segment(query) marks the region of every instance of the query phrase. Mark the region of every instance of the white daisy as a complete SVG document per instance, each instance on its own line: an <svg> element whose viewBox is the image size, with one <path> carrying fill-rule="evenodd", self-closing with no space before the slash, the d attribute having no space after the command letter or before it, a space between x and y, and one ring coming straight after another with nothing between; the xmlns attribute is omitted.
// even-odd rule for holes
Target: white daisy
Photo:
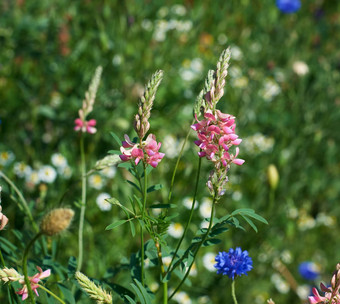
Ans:
<svg viewBox="0 0 340 304"><path fill-rule="evenodd" d="M53 167L48 165L45 165L41 167L38 172L39 176L39 178L42 182L49 183L53 183L55 180L57 176L57 172L56 171Z"/></svg>
<svg viewBox="0 0 340 304"><path fill-rule="evenodd" d="M26 164L23 162L18 162L14 164L14 172L17 176L22 178L28 176L32 171L31 167Z"/></svg>
<svg viewBox="0 0 340 304"><path fill-rule="evenodd" d="M171 256L165 256L167 257L162 257L162 261L164 266L168 267L170 265L172 258Z"/></svg>
<svg viewBox="0 0 340 304"><path fill-rule="evenodd" d="M215 260L216 254L215 254L211 252L207 252L203 257L203 265L207 270L212 272L216 271L216 268L214 266L216 262Z"/></svg>
<svg viewBox="0 0 340 304"><path fill-rule="evenodd" d="M72 171L71 167L69 167L68 165L62 168L58 168L58 171L59 175L65 179L69 179L72 175Z"/></svg>
<svg viewBox="0 0 340 304"><path fill-rule="evenodd" d="M171 223L169 226L168 230L168 234L173 237L176 238L180 238L182 235L184 230L182 225L179 223Z"/></svg>
<svg viewBox="0 0 340 304"><path fill-rule="evenodd" d="M191 304L192 302L188 294L182 291L177 293L176 293L173 298L176 301L181 304Z"/></svg>
<svg viewBox="0 0 340 304"><path fill-rule="evenodd" d="M97 196L96 203L102 212L103 211L107 211L111 210L112 206L106 199L110 198L111 196L107 193L102 193Z"/></svg>
<svg viewBox="0 0 340 304"><path fill-rule="evenodd" d="M104 185L104 181L102 177L98 174L93 174L88 178L89 184L89 186L98 190L102 189L102 188Z"/></svg>
<svg viewBox="0 0 340 304"><path fill-rule="evenodd" d="M61 154L60 153L56 153L51 156L51 161L54 166L58 168L62 168L66 167L68 163L67 162L66 158Z"/></svg>
<svg viewBox="0 0 340 304"><path fill-rule="evenodd" d="M297 75L302 76L306 75L309 71L309 67L308 66L305 62L301 61L295 61L292 66L293 70Z"/></svg>
<svg viewBox="0 0 340 304"><path fill-rule="evenodd" d="M38 171L34 170L32 171L27 175L26 176L26 182L33 185L36 185L40 183L40 176Z"/></svg>
<svg viewBox="0 0 340 304"><path fill-rule="evenodd" d="M192 206L193 198L191 197L185 197L182 202L183 206L188 209L191 210ZM197 209L199 204L198 205L197 199L195 203L194 209Z"/></svg>
<svg viewBox="0 0 340 304"><path fill-rule="evenodd" d="M204 218L210 218L211 214L212 207L212 203L211 199L205 198L200 205L199 209L200 215Z"/></svg>
<svg viewBox="0 0 340 304"><path fill-rule="evenodd" d="M15 158L14 154L10 151L2 151L4 152L0 152L0 165L6 166L11 163L14 159Z"/></svg>
<svg viewBox="0 0 340 304"><path fill-rule="evenodd" d="M101 171L101 172L104 176L108 178L112 178L116 175L117 169L115 166L109 166L111 167L107 167L102 170Z"/></svg>

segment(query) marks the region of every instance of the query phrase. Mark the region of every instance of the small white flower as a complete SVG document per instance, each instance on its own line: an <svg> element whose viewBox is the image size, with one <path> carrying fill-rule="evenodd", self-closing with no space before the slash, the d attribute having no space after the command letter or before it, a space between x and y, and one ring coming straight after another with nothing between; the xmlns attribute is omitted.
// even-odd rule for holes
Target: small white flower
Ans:
<svg viewBox="0 0 340 304"><path fill-rule="evenodd" d="M316 226L316 222L314 218L307 214L303 212L299 217L298 220L298 226L299 230L303 231L311 229L315 227Z"/></svg>
<svg viewBox="0 0 340 304"><path fill-rule="evenodd" d="M292 261L292 255L290 251L288 250L284 250L281 254L280 256L282 260L285 264L290 264Z"/></svg>
<svg viewBox="0 0 340 304"><path fill-rule="evenodd" d="M14 164L14 172L17 176L22 178L28 176L32 171L31 167L27 165L23 162L18 162Z"/></svg>
<svg viewBox="0 0 340 304"><path fill-rule="evenodd" d="M243 58L243 54L240 48L236 46L232 46L230 50L231 50L232 59L237 60L241 60Z"/></svg>
<svg viewBox="0 0 340 304"><path fill-rule="evenodd" d="M297 61L293 63L293 70L297 75L302 76L306 75L309 71L309 67L308 66L305 62L301 61Z"/></svg>
<svg viewBox="0 0 340 304"><path fill-rule="evenodd" d="M217 255L211 252L207 252L203 257L203 265L207 270L212 272L216 271L216 268L214 266L216 263L215 258L216 256Z"/></svg>
<svg viewBox="0 0 340 304"><path fill-rule="evenodd" d="M102 189L102 188L104 185L104 181L102 177L98 174L94 174L90 176L88 180L89 182L89 186L98 190Z"/></svg>
<svg viewBox="0 0 340 304"><path fill-rule="evenodd" d="M173 5L171 9L173 12L179 16L184 16L186 13L186 9L183 5L177 4L178 5Z"/></svg>
<svg viewBox="0 0 340 304"><path fill-rule="evenodd" d="M166 36L166 31L156 27L156 31L155 29L153 36L153 39L159 42L161 42L165 40Z"/></svg>
<svg viewBox="0 0 340 304"><path fill-rule="evenodd" d="M310 294L310 289L311 289L309 285L301 285L297 287L296 292L300 299L304 300L307 299L307 298Z"/></svg>
<svg viewBox="0 0 340 304"><path fill-rule="evenodd" d="M260 95L267 101L272 101L274 97L281 93L281 88L274 80L268 79L266 80L265 80L263 89L260 90Z"/></svg>
<svg viewBox="0 0 340 304"><path fill-rule="evenodd" d="M5 166L6 166L11 163L14 159L15 158L14 154L10 151L4 151L0 153L0 165Z"/></svg>
<svg viewBox="0 0 340 304"><path fill-rule="evenodd" d="M151 31L153 26L152 22L150 20L146 19L144 19L141 24L142 28L146 30L147 31Z"/></svg>
<svg viewBox="0 0 340 304"><path fill-rule="evenodd" d="M211 199L207 198L205 198L200 205L199 209L200 215L204 218L210 218L211 214L212 207L212 203Z"/></svg>
<svg viewBox="0 0 340 304"><path fill-rule="evenodd" d="M36 185L40 183L40 176L38 171L34 170L30 172L26 177L26 182L30 184Z"/></svg>
<svg viewBox="0 0 340 304"><path fill-rule="evenodd" d="M196 78L196 74L190 69L181 68L179 72L181 77L183 80L188 82L192 81Z"/></svg>
<svg viewBox="0 0 340 304"><path fill-rule="evenodd" d="M274 284L276 288L280 293L284 294L288 293L290 288L287 282L283 280L281 276L279 274L275 273L271 276L271 280L273 284Z"/></svg>
<svg viewBox="0 0 340 304"><path fill-rule="evenodd" d="M184 21L179 21L178 20L177 25L176 27L179 32L187 32L191 30L193 25L192 21L188 20Z"/></svg>
<svg viewBox="0 0 340 304"><path fill-rule="evenodd" d="M236 201L240 201L242 198L242 192L238 191L234 191L232 195L232 199Z"/></svg>
<svg viewBox="0 0 340 304"><path fill-rule="evenodd" d="M171 159L176 157L177 156L178 156L180 149L181 148L179 143L177 139L172 135L168 135L164 137L162 144L162 148L167 157Z"/></svg>
<svg viewBox="0 0 340 304"><path fill-rule="evenodd" d="M59 153L56 153L51 156L51 161L54 166L58 168L63 168L67 166L68 164L66 159L63 155Z"/></svg>
<svg viewBox="0 0 340 304"><path fill-rule="evenodd" d="M162 261L164 266L167 267L169 267L170 263L171 263L172 257L170 256L165 256L167 257L162 257Z"/></svg>
<svg viewBox="0 0 340 304"><path fill-rule="evenodd" d="M196 263L193 263L193 264L190 270L189 275L189 276L193 276L193 277L197 276L198 273ZM188 269L188 267L185 268Z"/></svg>
<svg viewBox="0 0 340 304"><path fill-rule="evenodd" d="M112 62L112 64L115 66L119 66L122 62L122 56L118 54L117 54L113 57Z"/></svg>
<svg viewBox="0 0 340 304"><path fill-rule="evenodd" d="M192 302L188 294L182 291L177 293L176 293L173 298L176 301L181 304L191 304Z"/></svg>
<svg viewBox="0 0 340 304"><path fill-rule="evenodd" d="M197 73L201 73L203 69L203 64L201 59L199 58L194 58L191 62L190 66L193 71Z"/></svg>
<svg viewBox="0 0 340 304"><path fill-rule="evenodd" d="M199 297L198 300L198 304L206 304L211 303L211 301L209 297L207 296L201 296L203 297Z"/></svg>
<svg viewBox="0 0 340 304"><path fill-rule="evenodd" d="M155 293L155 291L156 293L159 287L159 284L156 282L152 282L152 283L148 285L151 291Z"/></svg>
<svg viewBox="0 0 340 304"><path fill-rule="evenodd" d="M107 211L111 210L112 206L109 202L108 202L105 200L111 197L108 193L102 193L98 195L96 199L96 203L101 211Z"/></svg>
<svg viewBox="0 0 340 304"><path fill-rule="evenodd" d="M182 202L183 206L186 208L190 210L192 208L193 198L191 197L185 197ZM198 204L197 200L196 200L194 209L197 209L198 208Z"/></svg>
<svg viewBox="0 0 340 304"><path fill-rule="evenodd" d="M238 88L242 88L240 89L247 87L248 85L248 78L244 76L243 77L237 78L232 81L232 86Z"/></svg>
<svg viewBox="0 0 340 304"><path fill-rule="evenodd" d="M101 172L104 176L108 178L112 178L116 175L117 169L115 166L109 166L111 167L107 167L102 170L101 171Z"/></svg>
<svg viewBox="0 0 340 304"><path fill-rule="evenodd" d="M173 237L176 238L180 238L182 235L184 230L182 225L179 223L171 223L168 228L168 234Z"/></svg>
<svg viewBox="0 0 340 304"><path fill-rule="evenodd" d="M71 166L70 168L67 164L67 166L60 168L58 168L58 172L61 177L65 179L69 179L72 175L72 171Z"/></svg>
<svg viewBox="0 0 340 304"><path fill-rule="evenodd" d="M49 165L45 165L41 167L38 172L39 176L39 178L42 182L49 183L53 183L55 180L57 176L57 172L56 171L52 166Z"/></svg>
<svg viewBox="0 0 340 304"><path fill-rule="evenodd" d="M200 224L200 228L203 229L207 229L209 226L209 222L208 222L205 220L203 220Z"/></svg>
<svg viewBox="0 0 340 304"><path fill-rule="evenodd" d="M167 17L167 15L169 11L168 7L164 6L162 7L158 10L157 14L159 18L164 18L166 15Z"/></svg>
<svg viewBox="0 0 340 304"><path fill-rule="evenodd" d="M322 212L318 214L316 218L316 221L318 225L323 225L329 227L330 227L334 226L336 222L336 218L332 216L329 216Z"/></svg>

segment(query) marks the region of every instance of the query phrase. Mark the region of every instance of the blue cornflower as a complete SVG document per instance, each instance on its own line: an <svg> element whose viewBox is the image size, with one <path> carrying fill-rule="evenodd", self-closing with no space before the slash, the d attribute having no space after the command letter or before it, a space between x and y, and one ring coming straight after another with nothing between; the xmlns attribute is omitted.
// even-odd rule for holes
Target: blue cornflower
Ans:
<svg viewBox="0 0 340 304"><path fill-rule="evenodd" d="M320 274L320 270L318 266L315 263L311 262L303 262L299 265L298 270L302 277L308 280L313 280L317 278Z"/></svg>
<svg viewBox="0 0 340 304"><path fill-rule="evenodd" d="M286 13L293 13L299 10L301 6L301 4L300 0L277 0L276 3L277 6L281 12Z"/></svg>
<svg viewBox="0 0 340 304"><path fill-rule="evenodd" d="M217 270L218 274L228 275L228 277L234 280L235 276L240 276L243 274L245 274L253 268L252 264L253 264L251 257L249 257L247 251L242 251L240 247L238 247L234 250L232 247L228 252L219 252L215 259L216 263L214 266Z"/></svg>

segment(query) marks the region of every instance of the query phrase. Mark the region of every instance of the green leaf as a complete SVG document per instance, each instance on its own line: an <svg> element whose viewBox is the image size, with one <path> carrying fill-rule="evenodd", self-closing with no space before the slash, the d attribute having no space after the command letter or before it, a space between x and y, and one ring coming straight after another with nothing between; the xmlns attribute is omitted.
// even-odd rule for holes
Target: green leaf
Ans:
<svg viewBox="0 0 340 304"><path fill-rule="evenodd" d="M114 139L117 143L119 147L122 145L122 142L119 138L114 132L110 132L110 134Z"/></svg>
<svg viewBox="0 0 340 304"><path fill-rule="evenodd" d="M147 191L148 193L162 189L163 185L162 187L162 184L157 184L155 185L154 185L148 188Z"/></svg>
<svg viewBox="0 0 340 304"><path fill-rule="evenodd" d="M111 230L121 225L122 225L128 221L126 220L120 220L115 222L114 222L106 227L105 230Z"/></svg>
<svg viewBox="0 0 340 304"><path fill-rule="evenodd" d="M131 285L135 292L136 292L137 296L141 302L141 304L148 304L152 303L152 299L150 294L149 293L146 289L138 280L134 279L134 281L136 285L132 284Z"/></svg>
<svg viewBox="0 0 340 304"><path fill-rule="evenodd" d="M132 168L132 166L131 162L124 162L117 165L117 167L119 167L124 168L128 170Z"/></svg>
<svg viewBox="0 0 340 304"><path fill-rule="evenodd" d="M245 216L241 214L242 218L244 218L247 223L253 228L256 233L258 232L258 230L254 223L248 218Z"/></svg>
<svg viewBox="0 0 340 304"><path fill-rule="evenodd" d="M59 283L57 284L61 292L65 298L66 301L70 304L74 304L76 303L72 293L71 290L70 290L64 285Z"/></svg>
<svg viewBox="0 0 340 304"><path fill-rule="evenodd" d="M207 240L203 243L202 247L203 246L204 247L215 245L221 243L221 240L216 238L212 238Z"/></svg>
<svg viewBox="0 0 340 304"><path fill-rule="evenodd" d="M125 294L125 298L129 301L129 303L133 304L137 304L136 303L130 296L126 295Z"/></svg>
<svg viewBox="0 0 340 304"><path fill-rule="evenodd" d="M77 261L75 257L73 256L71 256L68 261L67 272L68 278L74 277L74 275L76 271L77 265Z"/></svg>
<svg viewBox="0 0 340 304"><path fill-rule="evenodd" d="M138 185L133 182L129 180L126 180L126 182L127 182L134 187L141 193L142 193L142 192Z"/></svg>
<svg viewBox="0 0 340 304"><path fill-rule="evenodd" d="M154 168L152 166L148 166L146 169L146 175L150 175L149 174ZM141 176L143 179L144 175L144 172L142 172Z"/></svg>
<svg viewBox="0 0 340 304"><path fill-rule="evenodd" d="M134 221L129 221L130 228L132 236L133 237L135 237L136 233L135 226L133 222Z"/></svg>

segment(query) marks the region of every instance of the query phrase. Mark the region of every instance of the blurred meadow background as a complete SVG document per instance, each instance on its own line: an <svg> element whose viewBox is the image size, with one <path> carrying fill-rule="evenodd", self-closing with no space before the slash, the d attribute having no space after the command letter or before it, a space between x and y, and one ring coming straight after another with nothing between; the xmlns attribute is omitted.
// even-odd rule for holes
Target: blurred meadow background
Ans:
<svg viewBox="0 0 340 304"><path fill-rule="evenodd" d="M274 0L249 0L125 1L113 0L59 1L2 0L0 4L0 167L22 190L37 219L53 207L62 206L75 207L81 195L79 160L79 134L73 131L74 122L95 68L100 65L104 68L102 78L91 118L96 118L98 133L85 138L88 169L111 150L119 148L110 135L112 130L122 138L124 134L133 135L132 122L138 100L148 79L155 70L164 69L164 79L158 90L151 118L151 130L163 144L161 150L166 155L153 178L164 187L151 198L157 203L166 199L176 158L193 118L193 106L209 69L213 69L222 50L230 45L232 56L224 97L219 104L220 109L237 117L237 131L243 141L240 147L240 156L247 161L243 166L230 170L228 192L218 204L217 211L220 216L237 208L251 208L268 220L269 225L260 224L258 233L232 229L224 234L222 243L214 247L202 248L190 278L191 284L183 287L182 299L178 297L171 303L224 303L230 292L230 279L217 274L213 266L215 254L240 245L254 260L254 268L248 275L237 280L238 302L261 304L271 297L278 303L305 303L311 288L323 280L327 282L339 258L340 174L340 5L340 1L304 0L298 12L284 15L277 7ZM84 274L109 282L129 282L128 270L115 273L115 265L127 263L131 253L140 245L131 241L128 224L107 232L104 227L125 215L116 207L103 203L103 199L111 196L126 200L132 189L125 181L126 173L123 169L111 168L88 177L88 207L85 226L85 249ZM193 144L196 135L192 132L177 174L172 203L177 206L175 222L184 222L189 213L188 204L193 193L198 148ZM29 234L23 213L12 200L7 184L0 180L3 187L2 206L10 220L10 228L2 233L0 246L4 246L4 239L10 240L21 250L18 234ZM67 267L69 257L76 255L78 211L74 223L62 238L51 240L52 259ZM198 207L190 230L195 231L209 212L208 191L205 185L211 165L203 161ZM319 274L315 280L309 280L299 272L299 264L310 260ZM176 224L169 227L168 243L175 244L182 227ZM158 277L150 275L148 284L157 289ZM49 260L37 258L37 264L48 265ZM276 170L280 176L276 185L274 178ZM80 303L90 303L85 296Z"/></svg>

